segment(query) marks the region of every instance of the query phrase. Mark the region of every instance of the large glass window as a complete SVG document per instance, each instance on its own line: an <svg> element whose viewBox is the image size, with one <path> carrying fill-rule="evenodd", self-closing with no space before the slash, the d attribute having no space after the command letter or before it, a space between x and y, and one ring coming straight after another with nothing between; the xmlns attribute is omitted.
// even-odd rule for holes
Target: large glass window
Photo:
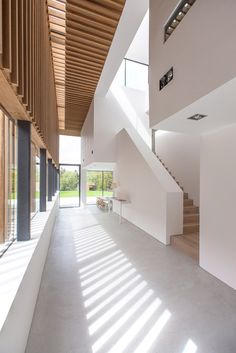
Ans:
<svg viewBox="0 0 236 353"><path fill-rule="evenodd" d="M144 64L133 61L126 59L125 60L125 67L126 65L125 72L125 86L128 87L135 89L142 90L146 91L148 87L148 66Z"/></svg>
<svg viewBox="0 0 236 353"><path fill-rule="evenodd" d="M9 244L15 239L16 233L16 212L17 204L16 183L17 179L16 158L16 148L17 144L16 127L14 120L10 119L4 112L0 110L0 244ZM5 245L1 245L0 248L0 255L5 250Z"/></svg>
<svg viewBox="0 0 236 353"><path fill-rule="evenodd" d="M79 165L60 164L60 207L79 207L80 205L80 165Z"/></svg>
<svg viewBox="0 0 236 353"><path fill-rule="evenodd" d="M118 71L114 80L114 84L123 86L139 90L146 91L148 88L148 65L132 60L128 59L124 59Z"/></svg>
<svg viewBox="0 0 236 353"><path fill-rule="evenodd" d="M39 151L35 144L31 141L31 217L32 217L39 211L40 195L40 164Z"/></svg>
<svg viewBox="0 0 236 353"><path fill-rule="evenodd" d="M76 136L66 136L60 135L59 144L60 148L59 150L60 172L60 207L80 207L80 178L81 148L81 138Z"/></svg>
<svg viewBox="0 0 236 353"><path fill-rule="evenodd" d="M96 202L96 198L101 196L110 197L113 195L112 185L113 181L113 172L111 171L100 171L88 170L87 173L87 204L95 204Z"/></svg>

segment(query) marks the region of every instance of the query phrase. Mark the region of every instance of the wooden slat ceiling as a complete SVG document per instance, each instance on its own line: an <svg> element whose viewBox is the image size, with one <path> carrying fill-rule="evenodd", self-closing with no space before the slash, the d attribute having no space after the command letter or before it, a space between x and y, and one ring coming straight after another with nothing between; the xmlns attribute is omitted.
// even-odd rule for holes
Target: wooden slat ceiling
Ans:
<svg viewBox="0 0 236 353"><path fill-rule="evenodd" d="M59 126L60 132L67 134L69 130L74 134L79 135L95 92L112 40L120 18L126 0L48 0L48 7L50 34L54 67L59 120Z"/></svg>
<svg viewBox="0 0 236 353"><path fill-rule="evenodd" d="M51 43L52 53L54 72L54 76L56 89L57 103L59 126L59 130L65 129L65 43L66 21L66 0L47 0L48 5L49 27L50 39Z"/></svg>

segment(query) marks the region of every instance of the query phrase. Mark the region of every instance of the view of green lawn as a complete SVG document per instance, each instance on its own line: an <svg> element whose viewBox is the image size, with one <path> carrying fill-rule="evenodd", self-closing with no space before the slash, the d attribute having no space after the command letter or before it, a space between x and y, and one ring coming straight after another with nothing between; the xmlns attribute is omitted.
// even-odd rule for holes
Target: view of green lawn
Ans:
<svg viewBox="0 0 236 353"><path fill-rule="evenodd" d="M60 191L60 197L78 197L79 195L79 191L77 190L73 190L75 191Z"/></svg>
<svg viewBox="0 0 236 353"><path fill-rule="evenodd" d="M90 197L103 196L110 197L114 194L113 193L112 191L105 191L104 189L103 194L102 196L102 191L100 190L96 190L94 191L90 190L88 191L87 192L87 196Z"/></svg>
<svg viewBox="0 0 236 353"><path fill-rule="evenodd" d="M87 174L87 197L96 197L100 196L111 197L113 194L112 187L113 173L109 171L89 171ZM67 170L64 165L60 170L60 198L75 198L79 196L78 185L79 187L79 174L77 170Z"/></svg>
<svg viewBox="0 0 236 353"><path fill-rule="evenodd" d="M60 197L64 198L65 197L78 197L79 195L79 191L77 190L73 190L75 191L60 191ZM87 197L93 197L102 196L102 191L100 190L90 190L88 191L87 192ZM111 191L104 191L103 196L106 196L111 197L113 194L113 192Z"/></svg>

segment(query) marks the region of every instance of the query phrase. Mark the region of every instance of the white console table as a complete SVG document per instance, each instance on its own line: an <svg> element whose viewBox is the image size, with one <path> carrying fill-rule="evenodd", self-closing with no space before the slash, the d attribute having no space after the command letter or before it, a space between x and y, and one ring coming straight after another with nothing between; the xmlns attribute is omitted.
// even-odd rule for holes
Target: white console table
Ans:
<svg viewBox="0 0 236 353"><path fill-rule="evenodd" d="M122 222L122 208L123 204L127 202L127 200L122 198L117 197L113 197L110 199L118 202L119 202L119 224L123 223Z"/></svg>

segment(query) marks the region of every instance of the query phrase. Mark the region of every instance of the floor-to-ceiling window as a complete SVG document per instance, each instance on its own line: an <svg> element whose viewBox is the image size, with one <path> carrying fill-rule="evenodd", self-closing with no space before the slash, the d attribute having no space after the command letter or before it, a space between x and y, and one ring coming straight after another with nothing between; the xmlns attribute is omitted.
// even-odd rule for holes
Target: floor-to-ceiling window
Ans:
<svg viewBox="0 0 236 353"><path fill-rule="evenodd" d="M86 203L89 204L95 204L96 202L96 197L100 197L102 196L107 197L111 197L113 194L112 186L113 180L113 172L111 171L102 171L88 170L87 173L87 198Z"/></svg>
<svg viewBox="0 0 236 353"><path fill-rule="evenodd" d="M115 82L122 86L126 87L140 90L145 91L148 89L148 65L137 61L125 58L122 62L122 63L117 73L115 80Z"/></svg>
<svg viewBox="0 0 236 353"><path fill-rule="evenodd" d="M60 165L60 207L79 207L81 194L80 190L81 176L81 169L80 165L81 161L81 155L80 151L81 147L81 142L80 137L74 136L66 136L60 135L60 151L59 155Z"/></svg>
<svg viewBox="0 0 236 353"><path fill-rule="evenodd" d="M16 149L17 143L16 144L17 138L16 125L14 120L9 117L0 109L0 191L1 189L0 198L0 243L3 245L0 245L0 255L5 249L14 239L16 235L16 215L17 201L16 186L17 176L16 159L17 153Z"/></svg>
<svg viewBox="0 0 236 353"><path fill-rule="evenodd" d="M80 205L80 165L60 164L60 207L79 207Z"/></svg>
<svg viewBox="0 0 236 353"><path fill-rule="evenodd" d="M32 217L39 211L40 191L40 156L38 147L32 142L31 143L31 217Z"/></svg>

